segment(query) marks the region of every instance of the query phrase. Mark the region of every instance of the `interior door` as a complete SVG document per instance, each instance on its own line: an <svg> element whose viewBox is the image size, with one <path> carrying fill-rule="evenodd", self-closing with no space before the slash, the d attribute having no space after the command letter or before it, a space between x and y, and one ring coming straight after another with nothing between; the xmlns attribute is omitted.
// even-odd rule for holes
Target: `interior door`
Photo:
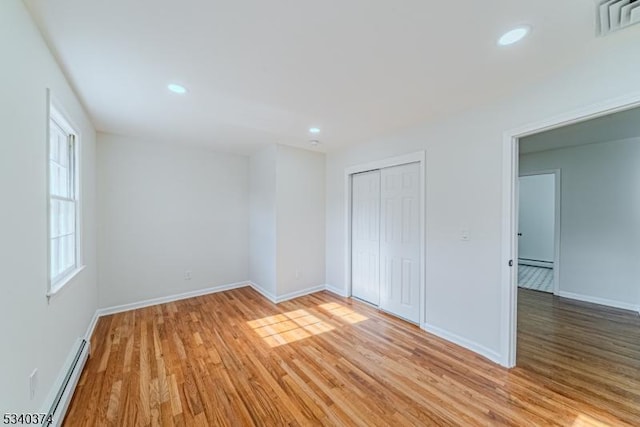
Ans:
<svg viewBox="0 0 640 427"><path fill-rule="evenodd" d="M404 165L381 169L381 201L380 238L381 287L380 308L415 323L419 323L420 309L420 218L420 171L418 163Z"/></svg>
<svg viewBox="0 0 640 427"><path fill-rule="evenodd" d="M519 262L525 264L529 262L553 265L554 258L555 218L555 174L526 175L519 178L519 199L518 250Z"/></svg>
<svg viewBox="0 0 640 427"><path fill-rule="evenodd" d="M352 296L363 300L378 306L380 302L380 177L380 171L376 170L353 175L352 182Z"/></svg>

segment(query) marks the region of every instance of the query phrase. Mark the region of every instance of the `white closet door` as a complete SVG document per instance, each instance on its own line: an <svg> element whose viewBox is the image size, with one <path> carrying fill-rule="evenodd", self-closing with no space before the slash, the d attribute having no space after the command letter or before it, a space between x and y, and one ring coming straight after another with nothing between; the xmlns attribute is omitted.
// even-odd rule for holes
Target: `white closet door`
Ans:
<svg viewBox="0 0 640 427"><path fill-rule="evenodd" d="M518 257L525 262L530 261L547 262L550 266L554 262L555 244L555 192L556 186L554 173L519 177L519 192Z"/></svg>
<svg viewBox="0 0 640 427"><path fill-rule="evenodd" d="M420 220L420 200L419 163L414 163L395 167L381 169L381 224L380 241L381 283L380 308L412 322L419 323L420 309Z"/></svg>
<svg viewBox="0 0 640 427"><path fill-rule="evenodd" d="M353 175L352 183L352 295L358 298L376 305L380 304L380 186L380 170Z"/></svg>

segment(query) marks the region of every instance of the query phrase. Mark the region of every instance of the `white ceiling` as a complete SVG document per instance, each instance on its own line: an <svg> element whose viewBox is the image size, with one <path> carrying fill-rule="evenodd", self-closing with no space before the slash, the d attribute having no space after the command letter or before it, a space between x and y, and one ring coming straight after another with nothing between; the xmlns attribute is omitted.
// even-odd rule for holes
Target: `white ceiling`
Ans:
<svg viewBox="0 0 640 427"><path fill-rule="evenodd" d="M580 145L612 141L640 137L640 107L616 113L547 131L523 138L520 142L520 153L524 154L529 153Z"/></svg>
<svg viewBox="0 0 640 427"><path fill-rule="evenodd" d="M25 0L42 32L88 110L99 131L184 143L203 144L221 150L248 154L262 144L275 142L309 148L309 126L321 127L321 149L331 150L422 121L426 121L501 97L574 62L594 41L594 3L586 0L471 0L461 1L387 0L226 0ZM498 48L495 41L504 32L523 22L533 26L532 34L519 45ZM190 91L182 98L165 90L169 82L183 83Z"/></svg>

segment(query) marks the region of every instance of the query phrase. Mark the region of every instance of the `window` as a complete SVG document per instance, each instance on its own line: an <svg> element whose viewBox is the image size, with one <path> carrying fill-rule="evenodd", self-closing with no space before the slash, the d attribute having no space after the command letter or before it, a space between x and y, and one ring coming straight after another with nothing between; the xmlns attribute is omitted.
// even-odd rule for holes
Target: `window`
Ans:
<svg viewBox="0 0 640 427"><path fill-rule="evenodd" d="M55 107L51 104L49 122L49 239L49 293L53 294L65 285L80 270L79 235L79 196L77 154L78 134L64 117Z"/></svg>

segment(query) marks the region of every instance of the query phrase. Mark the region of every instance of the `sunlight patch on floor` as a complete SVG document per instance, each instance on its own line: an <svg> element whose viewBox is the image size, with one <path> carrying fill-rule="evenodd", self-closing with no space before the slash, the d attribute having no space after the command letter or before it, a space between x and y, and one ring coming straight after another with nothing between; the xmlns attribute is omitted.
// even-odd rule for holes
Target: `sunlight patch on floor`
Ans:
<svg viewBox="0 0 640 427"><path fill-rule="evenodd" d="M332 315L337 317L345 321L350 324L354 324L368 319L367 317L360 314L349 308L337 303L327 303L323 304L320 304L319 307L327 311Z"/></svg>
<svg viewBox="0 0 640 427"><path fill-rule="evenodd" d="M302 308L298 310L292 311L247 322L247 323L272 348L307 338L311 336L334 330L334 327L314 316Z"/></svg>
<svg viewBox="0 0 640 427"><path fill-rule="evenodd" d="M606 423L601 422L587 415L583 414L579 414L573 422L572 427L611 427L611 425Z"/></svg>

